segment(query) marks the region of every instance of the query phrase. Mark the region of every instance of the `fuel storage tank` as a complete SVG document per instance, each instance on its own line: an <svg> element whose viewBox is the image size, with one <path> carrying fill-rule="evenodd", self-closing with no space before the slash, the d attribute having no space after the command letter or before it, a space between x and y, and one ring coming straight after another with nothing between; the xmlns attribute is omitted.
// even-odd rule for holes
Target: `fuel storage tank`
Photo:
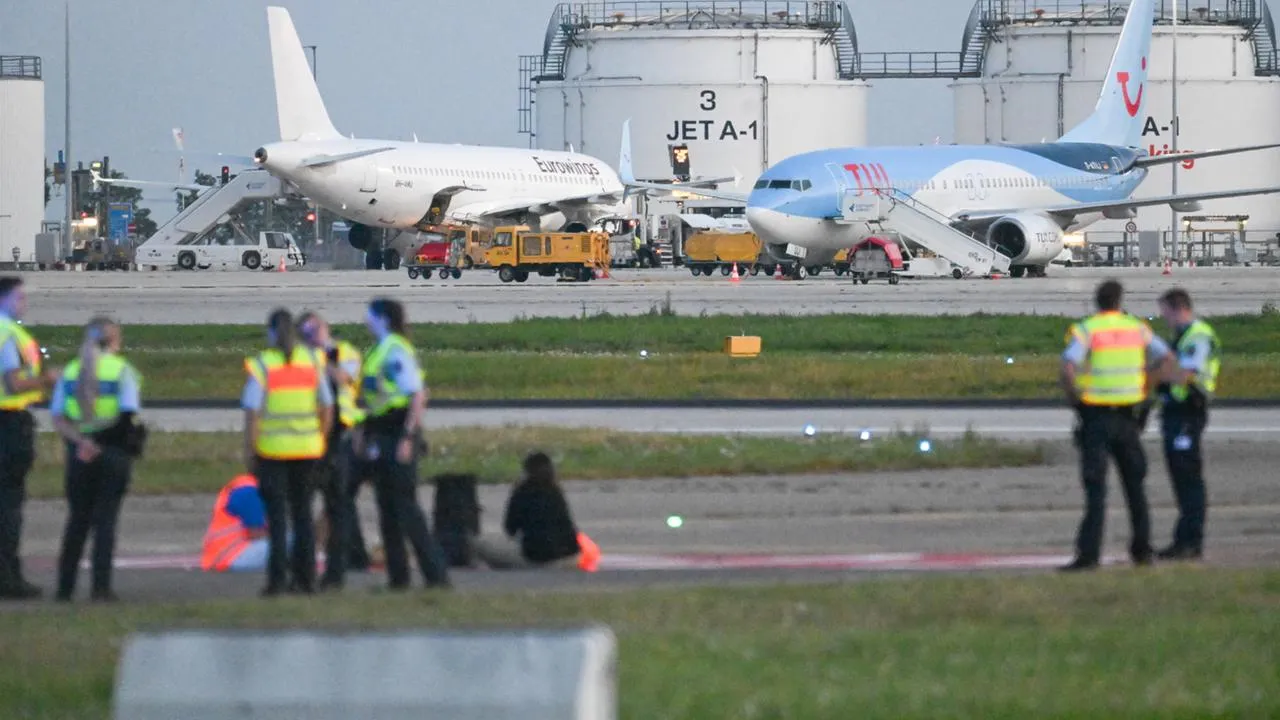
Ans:
<svg viewBox="0 0 1280 720"><path fill-rule="evenodd" d="M34 260L35 237L40 231L44 217L45 119L44 88L41 72L41 59L33 56L0 55L0 262L13 262L17 249L17 259L26 262Z"/></svg>
<svg viewBox="0 0 1280 720"><path fill-rule="evenodd" d="M734 187L746 191L767 166L795 153L828 147L866 144L868 83L852 79L858 45L851 15L843 2L725 1L640 2L565 3L557 6L546 32L543 53L522 58L524 102L522 129L533 136L531 145L546 149L574 149L617 163L623 122L630 118L634 167L638 178L661 181L672 179L671 146L688 146L693 177L741 177Z"/></svg>
<svg viewBox="0 0 1280 720"><path fill-rule="evenodd" d="M1093 111L1128 8L1127 0L1072 0L1068 2L1030 2L1026 0L978 0L966 37L983 37L986 47L981 77L954 82L956 143L1053 142ZM1177 0L1177 102L1179 122L1173 120L1174 0L1157 1L1141 145L1153 154L1169 152L1176 146L1181 152L1280 142L1280 81L1272 14L1263 0ZM1280 186L1280 151L1272 150L1154 167L1135 197L1171 195L1175 170L1179 195L1225 189ZM1198 215L1248 215L1249 234L1280 232L1280 204L1272 195L1208 201ZM1140 209L1135 222L1139 230L1169 231L1175 220L1167 205ZM1090 226L1089 233L1120 234L1127 221L1112 220Z"/></svg>

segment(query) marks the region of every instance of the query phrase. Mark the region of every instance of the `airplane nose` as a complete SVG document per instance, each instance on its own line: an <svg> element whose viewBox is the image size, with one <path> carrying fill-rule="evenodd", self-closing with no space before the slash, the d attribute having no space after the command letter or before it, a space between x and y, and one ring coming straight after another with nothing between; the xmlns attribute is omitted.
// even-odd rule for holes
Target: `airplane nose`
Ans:
<svg viewBox="0 0 1280 720"><path fill-rule="evenodd" d="M265 147L260 147L254 152L253 158L256 164L261 165L265 165L268 158L268 154Z"/></svg>
<svg viewBox="0 0 1280 720"><path fill-rule="evenodd" d="M787 232L794 229L787 215L778 211L761 207L748 207L746 211L747 220L754 232L766 242L772 244L795 241L794 232Z"/></svg>

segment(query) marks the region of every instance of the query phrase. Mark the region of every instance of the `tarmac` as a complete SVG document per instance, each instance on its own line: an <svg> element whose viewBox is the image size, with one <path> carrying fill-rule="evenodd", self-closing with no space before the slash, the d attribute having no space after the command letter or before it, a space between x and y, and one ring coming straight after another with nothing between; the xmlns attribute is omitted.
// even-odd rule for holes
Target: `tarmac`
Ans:
<svg viewBox="0 0 1280 720"><path fill-rule="evenodd" d="M811 423L819 433L878 434L898 429L941 437L966 432L1052 443L1050 464L1034 468L564 483L576 520L601 546L606 558L599 573L457 571L454 583L463 591L539 590L727 583L845 581L898 573L975 572L1042 572L1069 559L1082 504L1075 456L1065 441L1073 419L1063 408L432 408L428 428L544 424L685 433L799 434ZM1255 313L1280 299L1280 271L1273 268L1177 268L1167 277L1158 268L1092 269L1054 267L1047 279L926 279L863 285L825 275L799 282L766 278L694 278L684 270L622 271L590 284L564 284L537 277L524 284L503 285L489 272L467 272L461 280L410 281L403 272L234 272L30 273L30 324L78 324L104 311L129 324L261 323L272 306L315 309L338 321L358 321L372 296L391 295L407 301L411 322L505 321L524 316L645 313L669 308L679 314L816 313L961 314L983 312L1085 315L1095 283L1108 276L1124 280L1134 312L1153 306L1159 293L1175 283L1189 289L1204 314ZM1280 485L1273 481L1280 458L1280 409L1219 408L1206 435L1209 484L1208 564L1277 567L1280 563ZM261 572L219 576L192 569L213 504L213 496L129 497L125 504L119 547L118 590L126 600L142 602L252 596L263 582ZM31 576L49 588L66 506L60 501L30 501L22 546ZM238 430L241 416L234 410L149 410L148 419L159 429L196 431ZM1156 545L1166 543L1174 518L1173 503L1154 433L1147 434ZM1109 561L1124 565L1128 533L1120 492L1110 493ZM497 531L508 488L488 485L481 490L486 531ZM364 491L360 506L367 537L376 538L371 497ZM352 577L352 591L381 585L384 576L378 572Z"/></svg>
<svg viewBox="0 0 1280 720"><path fill-rule="evenodd" d="M455 584L462 591L613 589L697 584L848 581L894 573L980 572L1042 572L1069 559L1082 504L1074 453L1064 442L1051 446L1049 465L1030 468L608 481L563 483L576 521L601 546L606 559L599 573L455 571ZM263 583L263 573L211 574L192 569L215 498L209 496L129 497L124 506L118 552L122 566L116 575L119 592L129 602L252 596ZM1207 442L1209 493L1207 564L1274 567L1280 564L1280 484L1274 483L1274 469L1280 462L1280 443L1217 438ZM32 577L49 588L66 506L57 500L29 502L23 549ZM1167 543L1175 517L1173 499L1157 446L1148 443L1150 470L1147 485L1152 505L1156 546ZM1110 562L1124 566L1129 532L1120 492L1111 492L1107 544ZM481 488L484 530L497 533L509 486L489 485ZM365 489L360 500L363 527L371 543L377 536L371 493ZM385 577L378 572L353 575L350 592L381 586ZM420 490L425 507L431 507L430 487Z"/></svg>
<svg viewBox="0 0 1280 720"><path fill-rule="evenodd" d="M263 271L49 272L27 274L31 324L81 324L94 314L107 313L128 324L262 323L274 306L317 310L336 322L359 322L369 299L385 294L405 301L411 322L502 322L524 317L576 317L601 314L631 315L670 310L680 315L719 314L970 314L979 312L1082 316L1089 313L1093 289L1102 278L1119 277L1128 287L1128 306L1135 312L1155 312L1155 299L1175 283L1190 290L1201 313L1258 313L1266 303L1280 303L1280 268L1175 268L1171 276L1163 276L1160 268L1067 268L1054 266L1046 278L961 279L939 278L908 279L893 287L881 279L864 286L828 273L801 281L779 281L767 276L747 277L736 283L721 276L693 278L685 269L613 270L609 279L570 284L536 276L523 284L501 284L492 270L467 271L460 280L409 280L405 271Z"/></svg>

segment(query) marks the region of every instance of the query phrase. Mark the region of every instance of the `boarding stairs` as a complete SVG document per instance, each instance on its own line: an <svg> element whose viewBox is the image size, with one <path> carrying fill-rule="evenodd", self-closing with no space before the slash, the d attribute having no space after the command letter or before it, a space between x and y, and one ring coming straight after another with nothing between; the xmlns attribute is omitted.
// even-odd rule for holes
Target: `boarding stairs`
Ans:
<svg viewBox="0 0 1280 720"><path fill-rule="evenodd" d="M861 223L896 232L961 269L965 275L989 276L995 274L1008 274L1010 266L1010 259L976 238L957 229L950 224L950 218L898 189L881 189L870 191L850 189L842 192L841 213L837 222L852 224Z"/></svg>
<svg viewBox="0 0 1280 720"><path fill-rule="evenodd" d="M231 178L227 184L214 186L201 191L192 203L160 227L148 238L139 244L139 248L150 246L156 247L186 244L229 220L230 214L246 203L283 196L283 188L279 179L262 170L246 170Z"/></svg>

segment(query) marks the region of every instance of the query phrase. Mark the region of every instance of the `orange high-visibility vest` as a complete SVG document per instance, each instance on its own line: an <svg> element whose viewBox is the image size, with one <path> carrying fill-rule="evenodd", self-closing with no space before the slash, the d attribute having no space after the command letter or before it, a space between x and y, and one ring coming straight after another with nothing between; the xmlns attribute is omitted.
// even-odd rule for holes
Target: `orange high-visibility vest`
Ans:
<svg viewBox="0 0 1280 720"><path fill-rule="evenodd" d="M272 349L246 361L246 370L261 385L265 392L256 441L256 452L260 457L277 460L319 459L325 452L325 439L318 414L317 392L321 383L326 381L322 375L325 364L324 356L317 352L296 346L288 363L280 350Z"/></svg>
<svg viewBox="0 0 1280 720"><path fill-rule="evenodd" d="M250 475L242 475L235 478L221 490L216 500L210 525L204 538L201 562L201 570L223 572L228 571L235 560L252 542L249 532L239 519L227 512L226 508L230 495L235 491L244 487L257 487L258 483L255 477Z"/></svg>

